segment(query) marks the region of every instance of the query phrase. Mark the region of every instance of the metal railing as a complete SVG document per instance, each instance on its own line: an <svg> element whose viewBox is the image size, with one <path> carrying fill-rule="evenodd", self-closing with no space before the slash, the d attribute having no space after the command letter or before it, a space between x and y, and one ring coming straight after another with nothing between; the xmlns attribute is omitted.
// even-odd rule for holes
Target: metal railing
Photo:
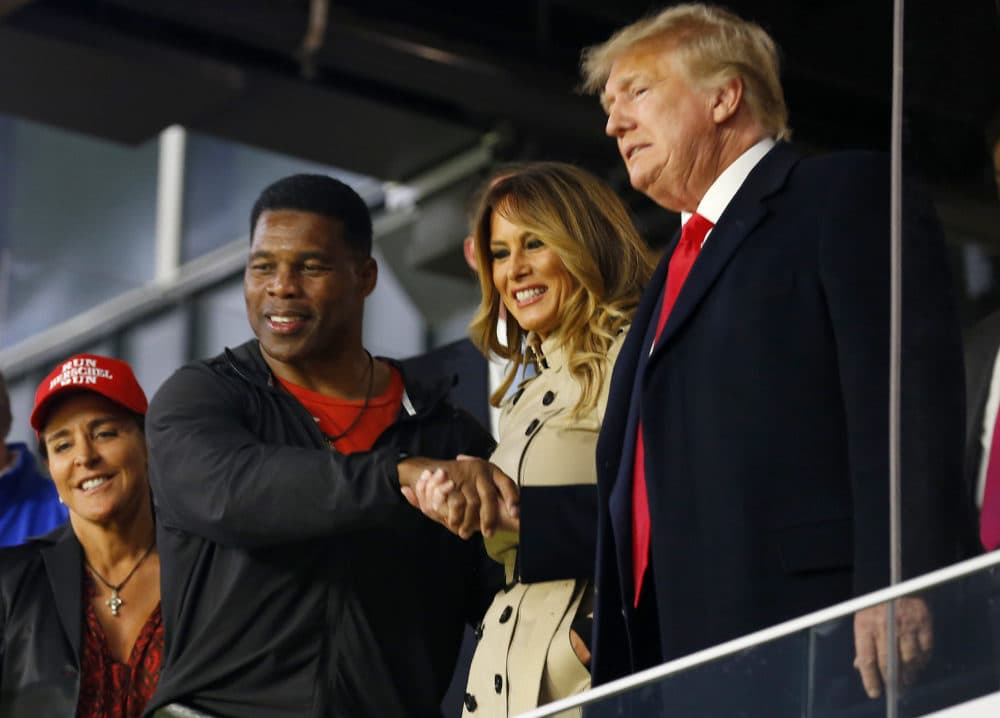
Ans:
<svg viewBox="0 0 1000 718"><path fill-rule="evenodd" d="M973 558L856 598L755 632L642 671L570 697L553 702L532 711L522 714L519 718L542 718L556 715L566 710L590 704L661 681L666 678L799 632L850 616L860 610L892 601L896 599L926 590L993 567L1000 566L1000 551Z"/></svg>

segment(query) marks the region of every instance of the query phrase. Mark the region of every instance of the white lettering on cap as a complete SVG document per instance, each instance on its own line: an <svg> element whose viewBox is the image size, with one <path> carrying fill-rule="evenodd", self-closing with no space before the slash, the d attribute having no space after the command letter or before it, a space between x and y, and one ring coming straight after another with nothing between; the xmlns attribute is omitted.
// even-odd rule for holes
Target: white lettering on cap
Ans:
<svg viewBox="0 0 1000 718"><path fill-rule="evenodd" d="M97 384L99 379L113 380L113 376L110 370L96 367L96 360L74 360L63 365L61 373L50 381L49 387L50 391L56 387L86 384Z"/></svg>

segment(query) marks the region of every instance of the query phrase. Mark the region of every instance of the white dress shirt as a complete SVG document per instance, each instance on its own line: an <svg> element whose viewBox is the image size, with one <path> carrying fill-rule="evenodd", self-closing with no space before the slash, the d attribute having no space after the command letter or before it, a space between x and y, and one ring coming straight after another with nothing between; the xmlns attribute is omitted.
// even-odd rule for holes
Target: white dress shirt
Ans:
<svg viewBox="0 0 1000 718"><path fill-rule="evenodd" d="M723 213L750 173L763 158L777 143L773 138L764 138L748 149L723 171L710 186L701 200L696 211L714 224L718 222ZM681 212L681 225L683 226L692 215L687 212ZM702 246L711 234L710 229L703 241Z"/></svg>
<svg viewBox="0 0 1000 718"><path fill-rule="evenodd" d="M777 143L773 138L764 138L745 151L719 175L706 192L696 209L697 213L716 224L726 208L751 172L761 160ZM692 214L688 212L681 212L681 227L689 220ZM713 230L709 229L704 238L701 247L703 248ZM654 340L649 347L649 353L652 354L655 344Z"/></svg>
<svg viewBox="0 0 1000 718"><path fill-rule="evenodd" d="M1000 351L994 359L993 367L986 404L985 404L980 432L981 454L975 495L977 507L981 508L984 495L987 471L991 453L994 429L998 410L1000 410Z"/></svg>

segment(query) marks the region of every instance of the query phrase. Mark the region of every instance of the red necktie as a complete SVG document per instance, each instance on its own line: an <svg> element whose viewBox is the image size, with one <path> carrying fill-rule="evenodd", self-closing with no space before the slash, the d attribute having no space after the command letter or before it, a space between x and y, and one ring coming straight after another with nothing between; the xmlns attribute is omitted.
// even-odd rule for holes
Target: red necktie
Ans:
<svg viewBox="0 0 1000 718"><path fill-rule="evenodd" d="M992 442L987 467L984 496L980 514L980 538L985 549L991 551L1000 546L1000 421L995 421ZM1000 420L1000 414L996 419Z"/></svg>
<svg viewBox="0 0 1000 718"><path fill-rule="evenodd" d="M634 604L638 608L643 578L648 566L651 525L645 476L645 456L642 424L640 419L637 432L633 469L632 504L633 565L635 593ZM665 288L653 344L658 341L668 317L709 230L713 227L713 223L699 214L693 214L683 226L680 240L669 262Z"/></svg>

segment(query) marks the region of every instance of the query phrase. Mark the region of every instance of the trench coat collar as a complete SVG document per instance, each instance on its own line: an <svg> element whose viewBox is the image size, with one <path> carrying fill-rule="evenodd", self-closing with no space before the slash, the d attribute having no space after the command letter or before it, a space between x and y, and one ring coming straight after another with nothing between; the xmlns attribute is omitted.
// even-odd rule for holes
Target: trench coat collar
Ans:
<svg viewBox="0 0 1000 718"><path fill-rule="evenodd" d="M525 340L527 346L535 360L536 369L540 373L560 371L565 365L568 353L564 342L556 335L551 335L543 341L537 333L529 332Z"/></svg>

